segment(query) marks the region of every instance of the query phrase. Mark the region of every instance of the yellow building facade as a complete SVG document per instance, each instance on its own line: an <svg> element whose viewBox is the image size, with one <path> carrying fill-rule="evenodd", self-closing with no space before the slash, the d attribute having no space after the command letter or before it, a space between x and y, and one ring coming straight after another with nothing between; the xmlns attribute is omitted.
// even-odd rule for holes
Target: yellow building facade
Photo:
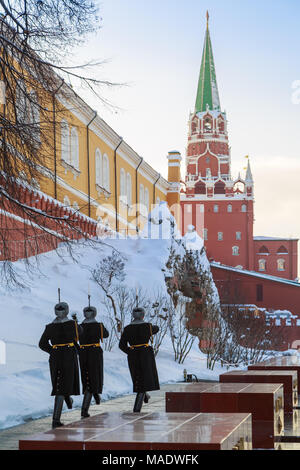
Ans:
<svg viewBox="0 0 300 470"><path fill-rule="evenodd" d="M61 90L47 104L49 112L53 117L52 136L48 139L53 142L44 167L40 168L40 178L38 182L38 187L41 191L63 203L66 207L70 207L102 223L111 229L125 234L132 235L143 228L148 215L154 205L161 201L167 201L168 197L169 183L141 157L92 109L68 86L64 84ZM51 128L46 131L51 134Z"/></svg>

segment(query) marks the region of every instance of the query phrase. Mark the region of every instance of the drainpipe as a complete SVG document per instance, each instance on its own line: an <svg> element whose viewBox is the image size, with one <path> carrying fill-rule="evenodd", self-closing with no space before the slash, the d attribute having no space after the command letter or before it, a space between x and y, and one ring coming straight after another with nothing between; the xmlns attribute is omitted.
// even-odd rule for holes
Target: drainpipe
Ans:
<svg viewBox="0 0 300 470"><path fill-rule="evenodd" d="M153 186L153 205L155 205L155 193L156 185L158 182L161 176L160 173L159 175Z"/></svg>
<svg viewBox="0 0 300 470"><path fill-rule="evenodd" d="M120 141L114 151L114 161L115 179L115 204L116 220L115 225L116 223L116 231L118 234L118 227L119 229L118 222L118 205L117 178L117 151L123 141L123 139L124 138L120 137Z"/></svg>
<svg viewBox="0 0 300 470"><path fill-rule="evenodd" d="M138 232L138 219L139 215L138 206L138 171L143 161L143 160L142 156L141 159L136 169L136 232Z"/></svg>
<svg viewBox="0 0 300 470"><path fill-rule="evenodd" d="M90 191L90 163L89 144L89 127L90 125L94 120L97 116L97 111L93 111L95 112L95 114L92 119L91 119L87 125L86 129L87 143L87 161L88 179L88 215L90 218L91 214L91 209L90 198L91 200Z"/></svg>
<svg viewBox="0 0 300 470"><path fill-rule="evenodd" d="M56 138L56 110L55 97L58 92L64 84L64 80L62 80L62 82L58 88L52 94L53 117L53 123L54 149L54 198L57 199L57 159Z"/></svg>

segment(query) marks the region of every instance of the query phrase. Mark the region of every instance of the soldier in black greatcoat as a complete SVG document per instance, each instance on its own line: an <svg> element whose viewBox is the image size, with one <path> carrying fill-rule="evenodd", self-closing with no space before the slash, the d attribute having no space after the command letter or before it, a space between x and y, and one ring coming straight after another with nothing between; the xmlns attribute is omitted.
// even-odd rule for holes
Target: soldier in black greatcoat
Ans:
<svg viewBox="0 0 300 470"><path fill-rule="evenodd" d="M137 308L133 310L133 321L124 328L119 344L119 348L128 355L128 363L133 385L133 391L137 394L133 411L140 412L142 407L143 402L147 403L150 397L146 391L156 390L160 389L154 353L151 345L149 345L149 340L159 331L159 327L145 322L144 321L145 310L141 308Z"/></svg>
<svg viewBox="0 0 300 470"><path fill-rule="evenodd" d="M100 394L102 393L103 385L103 351L99 342L103 342L103 338L107 338L109 334L103 324L96 321L97 309L90 306L83 309L85 319L81 325L82 331L79 336L80 342L79 358L80 362L82 384L84 396L82 405L81 414L82 418L90 417L89 416L88 412L92 396L94 396L96 403L100 405Z"/></svg>
<svg viewBox="0 0 300 470"><path fill-rule="evenodd" d="M51 395L55 397L52 427L54 428L64 425L60 421L64 399L69 409L72 408L72 400L71 395L80 395L79 375L79 371L76 346L78 347L77 343L80 330L76 321L68 319L69 308L67 303L61 302L55 306L56 319L51 323L46 325L45 330L39 342L39 348L50 354L49 361L50 370L52 385L52 391Z"/></svg>

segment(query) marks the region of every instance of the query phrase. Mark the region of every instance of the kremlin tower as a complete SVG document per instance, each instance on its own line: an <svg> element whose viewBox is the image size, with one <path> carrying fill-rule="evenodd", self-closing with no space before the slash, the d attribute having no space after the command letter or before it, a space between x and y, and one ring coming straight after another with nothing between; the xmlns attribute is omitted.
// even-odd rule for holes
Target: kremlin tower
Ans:
<svg viewBox="0 0 300 470"><path fill-rule="evenodd" d="M209 29L209 16L207 12L207 24L201 65L194 111L190 115L188 126L188 142L186 154L186 167L185 190L181 192L182 217L182 232L186 232L189 225L193 225L198 233L203 237L209 258L227 265L250 270L254 269L253 262L254 258L253 247L253 190L254 185L249 160L246 175L244 179L240 175L234 180L231 174L231 159L228 135L226 114L221 107L212 47Z"/></svg>

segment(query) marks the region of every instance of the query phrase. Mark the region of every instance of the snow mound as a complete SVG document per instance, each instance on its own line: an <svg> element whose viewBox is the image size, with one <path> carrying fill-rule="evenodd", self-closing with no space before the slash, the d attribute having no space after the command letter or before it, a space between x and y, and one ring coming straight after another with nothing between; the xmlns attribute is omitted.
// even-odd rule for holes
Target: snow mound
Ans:
<svg viewBox="0 0 300 470"><path fill-rule="evenodd" d="M159 202L155 207L148 216L148 220L144 228L141 233L141 237L149 239L171 240L173 238L178 239L182 238L175 219L171 213L166 202L164 201Z"/></svg>
<svg viewBox="0 0 300 470"><path fill-rule="evenodd" d="M187 250L196 250L200 251L203 249L204 245L203 239L199 236L195 229L194 225L189 225L188 228L188 232L184 235L183 239L185 243Z"/></svg>

